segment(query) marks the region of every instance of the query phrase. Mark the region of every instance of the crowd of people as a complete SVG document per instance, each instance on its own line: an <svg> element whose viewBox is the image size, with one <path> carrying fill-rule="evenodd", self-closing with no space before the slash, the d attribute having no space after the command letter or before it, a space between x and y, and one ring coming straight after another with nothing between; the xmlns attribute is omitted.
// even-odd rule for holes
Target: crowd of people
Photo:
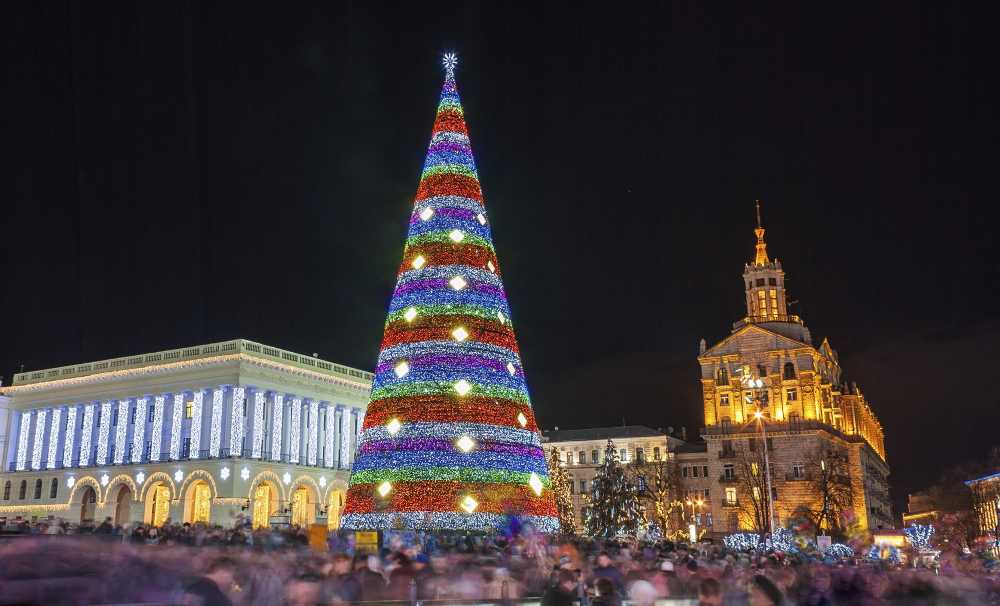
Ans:
<svg viewBox="0 0 1000 606"><path fill-rule="evenodd" d="M362 602L439 600L443 603L530 600L543 606L601 606L685 604L771 606L785 605L954 604L1000 604L1000 580L980 557L944 557L938 570L908 568L863 558L819 559L779 553L758 554L736 553L718 544L646 543L546 537L529 532L493 537L422 533L388 533L378 551L364 554L351 533L333 533L319 549L304 529L251 530L243 526L224 528L198 524L116 527L108 519L99 525L77 526L57 521L8 525L0 537L0 604L113 604L274 605L305 606Z"/></svg>

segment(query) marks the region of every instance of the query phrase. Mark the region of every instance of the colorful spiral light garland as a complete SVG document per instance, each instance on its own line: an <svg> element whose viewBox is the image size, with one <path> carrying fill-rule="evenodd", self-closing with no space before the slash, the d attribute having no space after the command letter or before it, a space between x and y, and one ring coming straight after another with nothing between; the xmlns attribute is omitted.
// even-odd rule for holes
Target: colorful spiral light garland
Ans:
<svg viewBox="0 0 1000 606"><path fill-rule="evenodd" d="M341 526L348 529L400 528L489 531L501 528L508 514L517 514L543 532L558 532L558 517L518 350L454 74L455 56L445 55L446 74L430 142L409 225L407 241L389 309L372 392L353 469Z"/></svg>

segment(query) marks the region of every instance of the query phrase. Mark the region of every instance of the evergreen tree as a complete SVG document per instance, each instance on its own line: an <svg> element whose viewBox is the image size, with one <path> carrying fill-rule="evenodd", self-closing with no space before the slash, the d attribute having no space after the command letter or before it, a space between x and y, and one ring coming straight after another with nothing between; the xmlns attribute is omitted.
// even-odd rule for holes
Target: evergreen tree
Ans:
<svg viewBox="0 0 1000 606"><path fill-rule="evenodd" d="M551 488L558 512L560 530L561 534L575 534L576 528L575 512L570 491L570 480L567 474L560 464L559 452L553 449L548 460L549 476Z"/></svg>
<svg viewBox="0 0 1000 606"><path fill-rule="evenodd" d="M535 421L497 257L454 74L456 57L445 55L446 74L430 143L409 221L408 236L387 315L382 344L347 495L342 525L346 529L381 529L390 528L494 531L503 526L511 513L543 532L559 530L557 510L549 484L547 465Z"/></svg>
<svg viewBox="0 0 1000 606"><path fill-rule="evenodd" d="M598 469L592 484L591 500L592 504L586 522L586 531L590 536L607 538L616 537L635 537L644 521L642 510L637 492L621 464L613 441L609 440L606 446L602 465Z"/></svg>

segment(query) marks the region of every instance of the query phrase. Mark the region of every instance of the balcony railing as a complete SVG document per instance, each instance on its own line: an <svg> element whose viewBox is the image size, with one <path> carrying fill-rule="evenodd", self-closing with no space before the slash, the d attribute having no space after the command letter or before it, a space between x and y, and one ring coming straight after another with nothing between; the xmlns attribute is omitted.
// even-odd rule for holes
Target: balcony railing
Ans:
<svg viewBox="0 0 1000 606"><path fill-rule="evenodd" d="M271 459L269 452L258 458L253 458L245 451L240 455L231 455L229 449L220 449L219 456L209 456L209 450L199 450L199 455L197 459L192 459L184 454L176 459L162 453L159 460L154 461L145 455L138 461L126 460L121 463L115 463L109 452L109 458L104 464L96 464L96 452L91 455L88 465L81 467L79 458L74 458L71 466L67 467L60 461L50 468L46 461L42 463L39 469L34 469L29 462L25 465L24 473L79 468L83 469L111 467L145 464L159 464L189 461L205 461L235 459L241 460L256 461L264 463L281 463L320 469L347 469L351 468L338 465L328 467L323 463L324 457L317 454L317 463L313 465L309 464L307 456L300 456L299 462L292 462L290 453L281 453L279 459ZM16 472L16 462L10 462L7 468L9 472Z"/></svg>
<svg viewBox="0 0 1000 606"><path fill-rule="evenodd" d="M737 482L737 475L730 475L722 474L719 478L719 482L724 484L729 483L733 483Z"/></svg>
<svg viewBox="0 0 1000 606"><path fill-rule="evenodd" d="M793 472L785 474L785 481L810 481L812 478L811 474L805 473L797 473L799 474Z"/></svg>

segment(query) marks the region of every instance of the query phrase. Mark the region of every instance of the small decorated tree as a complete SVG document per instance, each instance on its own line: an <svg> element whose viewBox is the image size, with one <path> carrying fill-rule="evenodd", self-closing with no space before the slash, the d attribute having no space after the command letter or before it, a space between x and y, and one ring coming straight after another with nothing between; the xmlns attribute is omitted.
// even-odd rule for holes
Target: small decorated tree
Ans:
<svg viewBox="0 0 1000 606"><path fill-rule="evenodd" d="M635 537L643 523L643 514L639 499L634 485L630 480L619 460L613 441L609 440L606 446L602 465L598 469L592 482L591 505L586 522L586 533L595 537Z"/></svg>
<svg viewBox="0 0 1000 606"><path fill-rule="evenodd" d="M553 448L548 459L548 466L551 489L556 503L559 521L559 532L563 534L574 534L576 530L576 523L575 512L570 491L570 480L567 474L560 464L559 453Z"/></svg>

